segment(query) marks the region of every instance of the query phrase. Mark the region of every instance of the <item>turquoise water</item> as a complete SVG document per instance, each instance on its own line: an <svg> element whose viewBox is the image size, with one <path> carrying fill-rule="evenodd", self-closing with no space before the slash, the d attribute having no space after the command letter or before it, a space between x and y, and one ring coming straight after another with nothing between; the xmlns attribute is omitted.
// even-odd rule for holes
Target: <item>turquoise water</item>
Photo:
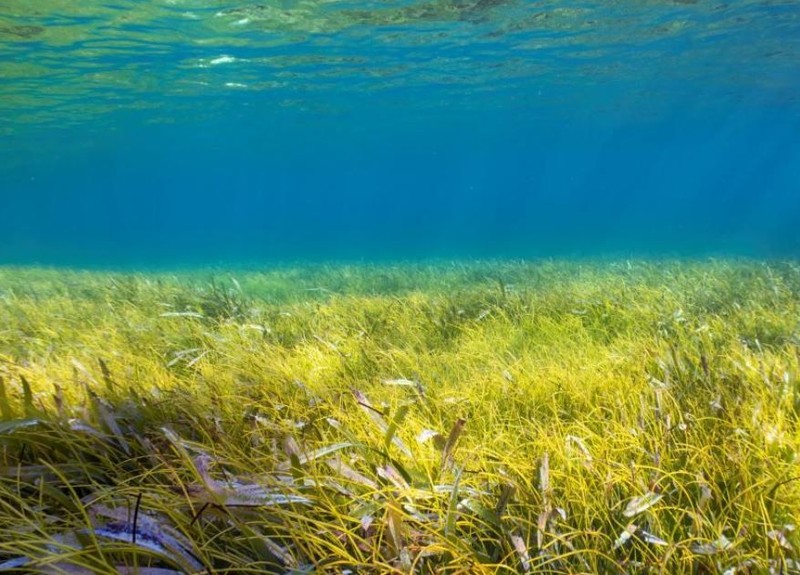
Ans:
<svg viewBox="0 0 800 575"><path fill-rule="evenodd" d="M0 263L120 266L340 260L370 261L423 258L710 255L795 257L800 246L800 2L702 1L523 2L502 0L238 2L202 0L126 1L5 0L0 7L0 190L1 196Z"/></svg>

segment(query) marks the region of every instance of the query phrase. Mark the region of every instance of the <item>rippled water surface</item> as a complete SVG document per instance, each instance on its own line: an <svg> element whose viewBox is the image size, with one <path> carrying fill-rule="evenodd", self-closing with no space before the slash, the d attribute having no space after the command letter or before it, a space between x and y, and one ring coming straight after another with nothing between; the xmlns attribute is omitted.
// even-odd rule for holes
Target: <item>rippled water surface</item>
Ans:
<svg viewBox="0 0 800 575"><path fill-rule="evenodd" d="M789 229L800 192L800 3L791 1L514 1L498 0L237 2L188 0L124 1L5 0L0 10L0 176L9 219L0 255L11 261L148 261L160 253L169 259L418 257L444 255L541 255L614 251L792 253L798 245Z"/></svg>

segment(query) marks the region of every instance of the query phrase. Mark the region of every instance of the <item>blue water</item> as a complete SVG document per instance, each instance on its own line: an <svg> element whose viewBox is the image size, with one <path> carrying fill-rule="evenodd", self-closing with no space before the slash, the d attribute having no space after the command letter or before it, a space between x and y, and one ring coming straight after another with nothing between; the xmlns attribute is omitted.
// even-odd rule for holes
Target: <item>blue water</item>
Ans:
<svg viewBox="0 0 800 575"><path fill-rule="evenodd" d="M800 251L800 2L522 2L445 0L430 2L235 2L202 0L83 2L78 6L45 0L34 4L12 0L0 7L0 263L109 266L494 257L707 256L797 257Z"/></svg>

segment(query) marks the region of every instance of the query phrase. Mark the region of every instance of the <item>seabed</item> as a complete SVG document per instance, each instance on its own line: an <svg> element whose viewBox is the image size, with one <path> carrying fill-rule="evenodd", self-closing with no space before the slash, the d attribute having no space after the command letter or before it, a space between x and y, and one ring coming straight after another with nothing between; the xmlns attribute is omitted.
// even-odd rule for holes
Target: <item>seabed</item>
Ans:
<svg viewBox="0 0 800 575"><path fill-rule="evenodd" d="M134 273L0 267L0 572L172 574L185 573L796 573L800 495L798 412L800 405L800 264L749 260L606 262L485 262Z"/></svg>

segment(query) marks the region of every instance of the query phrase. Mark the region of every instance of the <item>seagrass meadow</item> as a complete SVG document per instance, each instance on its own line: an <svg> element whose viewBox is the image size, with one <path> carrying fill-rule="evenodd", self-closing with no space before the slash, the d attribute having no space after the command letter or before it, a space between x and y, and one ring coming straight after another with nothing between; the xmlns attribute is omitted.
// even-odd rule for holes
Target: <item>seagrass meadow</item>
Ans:
<svg viewBox="0 0 800 575"><path fill-rule="evenodd" d="M799 573L800 480L798 418L800 399L800 265L790 261L560 261L353 265L140 273L0 267L0 571L19 573L122 573L156 575L187 573L655 573L688 574Z"/></svg>

